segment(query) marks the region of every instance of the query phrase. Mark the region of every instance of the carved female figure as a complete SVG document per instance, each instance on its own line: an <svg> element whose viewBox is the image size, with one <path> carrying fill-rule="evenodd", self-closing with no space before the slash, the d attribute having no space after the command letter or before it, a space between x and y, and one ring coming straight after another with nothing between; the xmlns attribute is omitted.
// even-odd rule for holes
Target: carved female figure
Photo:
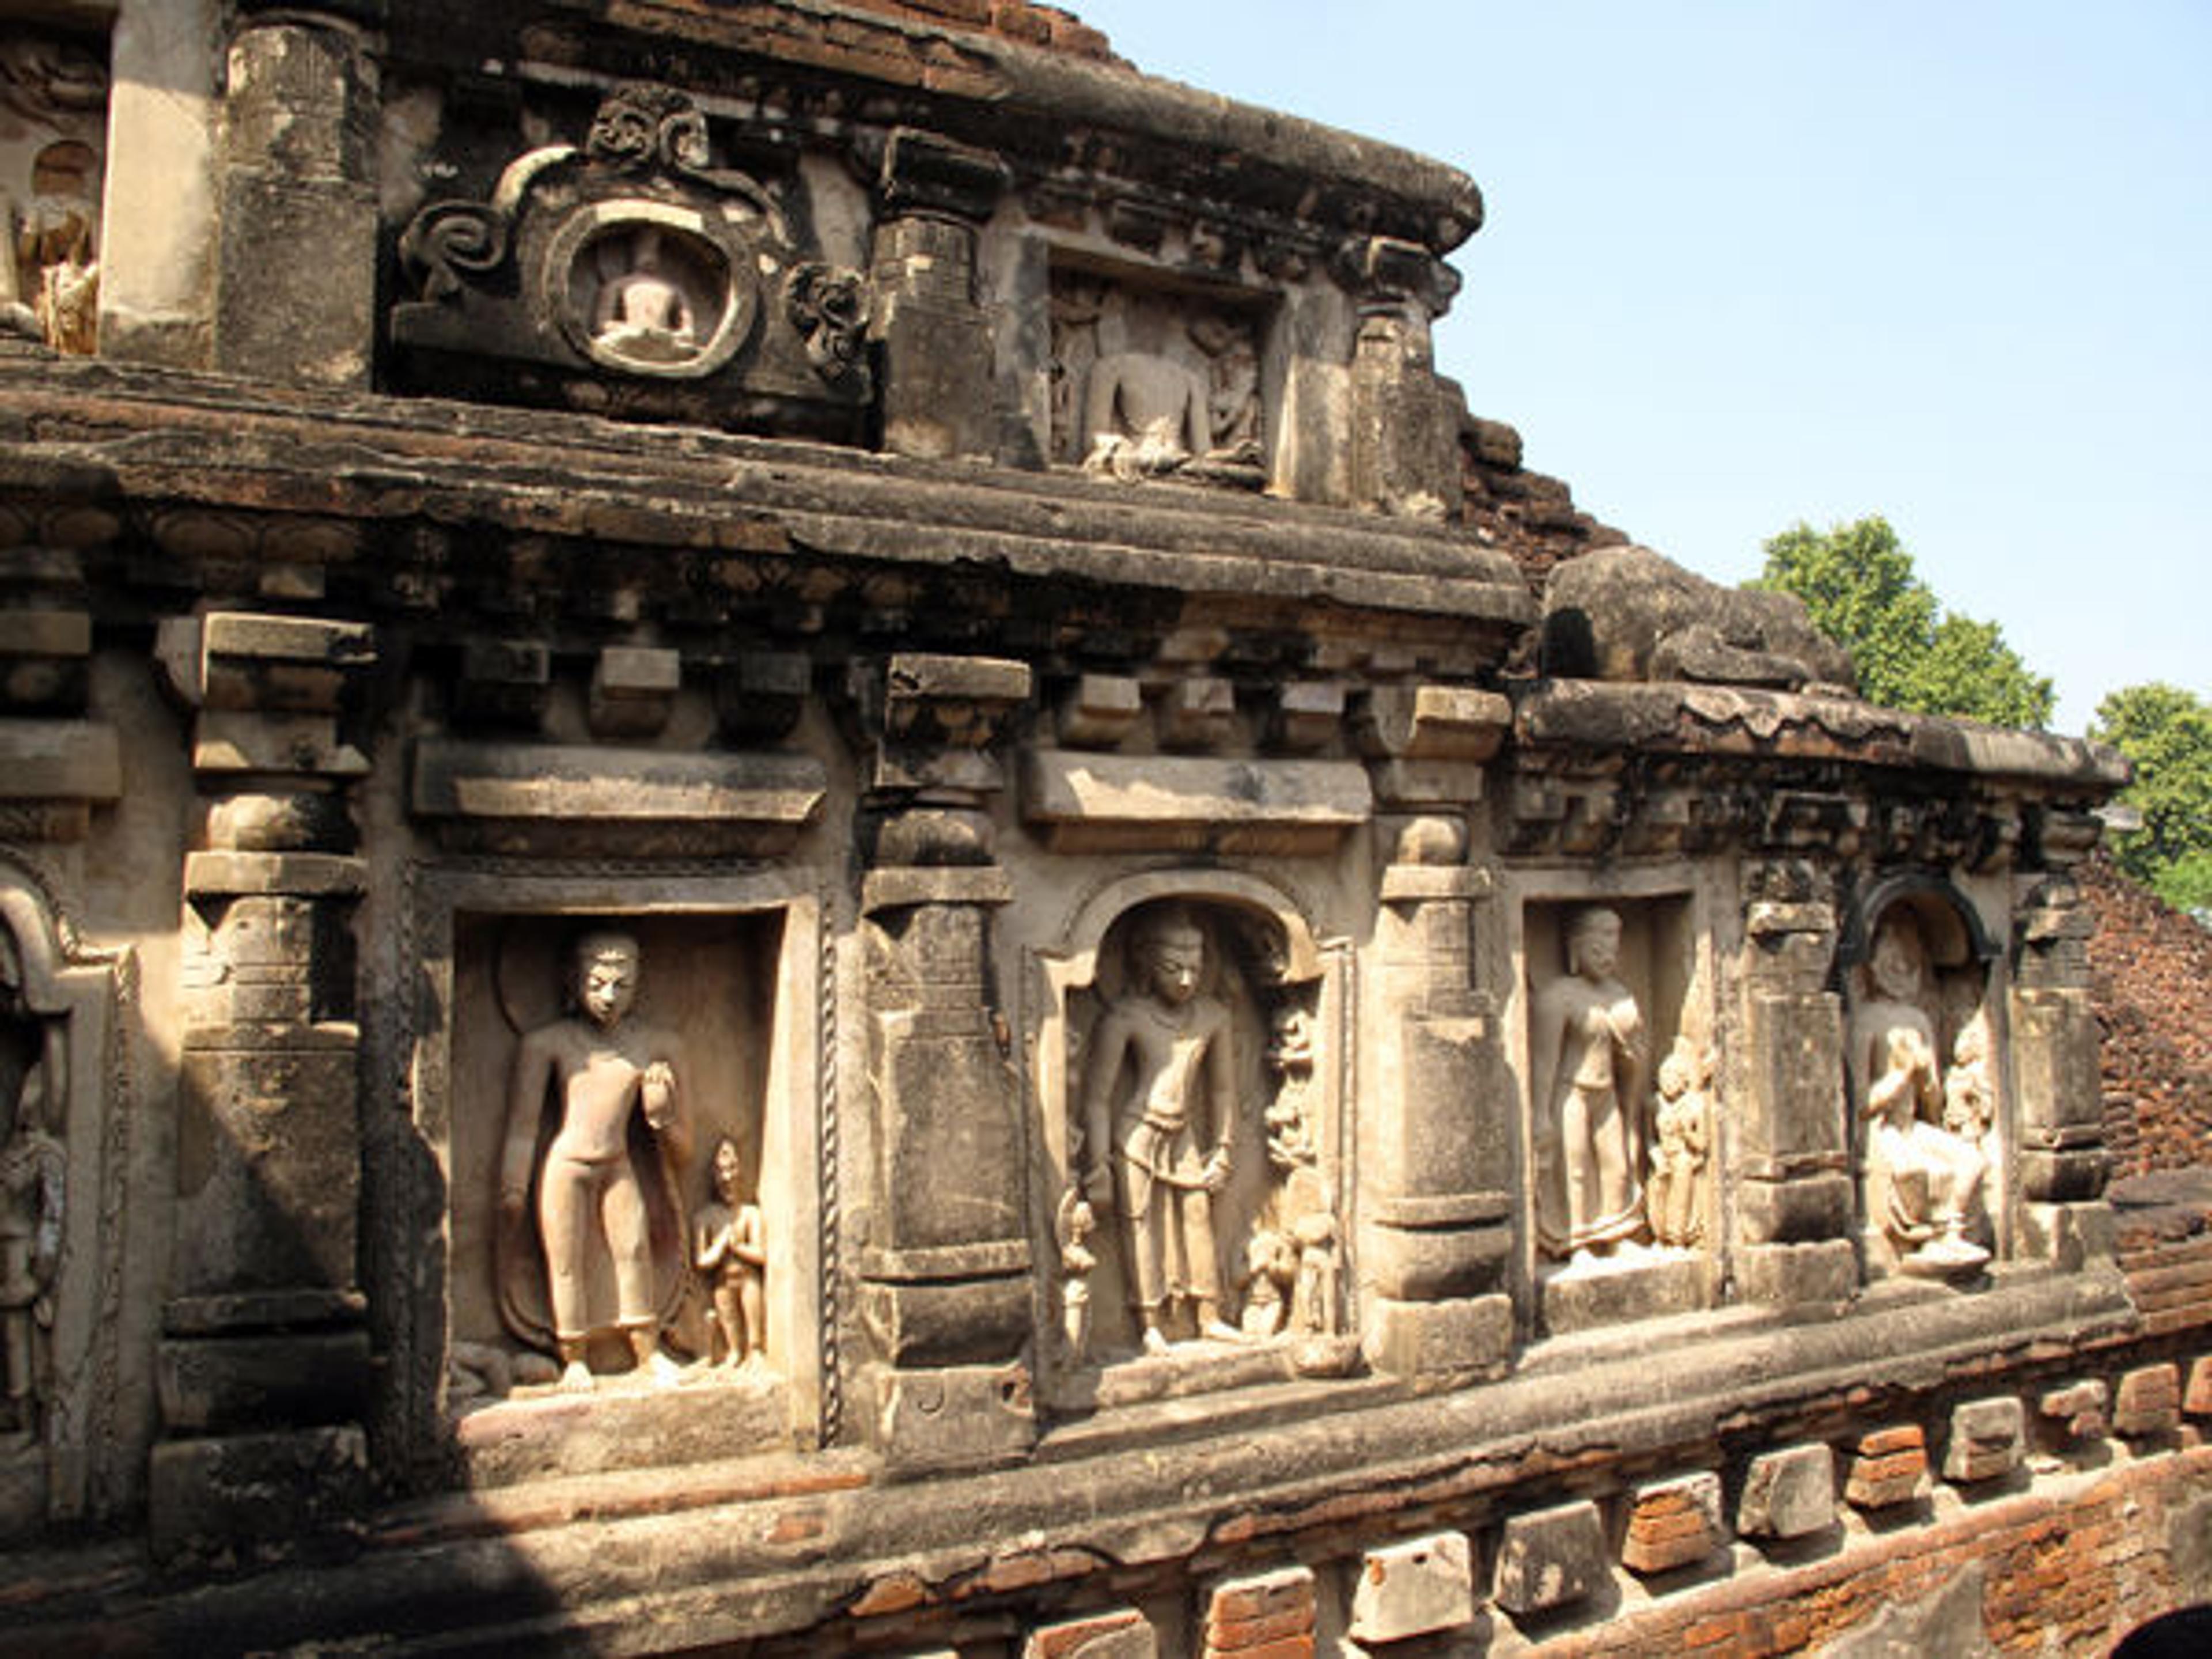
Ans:
<svg viewBox="0 0 2212 1659"><path fill-rule="evenodd" d="M700 1208L694 1218L693 1265L705 1276L710 1292L724 1365L755 1367L765 1358L764 1311L765 1228L758 1206L743 1201L738 1192L743 1175L742 1156L734 1142L725 1137L717 1145L712 1168L715 1197Z"/></svg>
<svg viewBox="0 0 2212 1659"><path fill-rule="evenodd" d="M1632 1237L1643 1224L1636 1152L1640 1138L1635 1116L1646 1054L1642 1016L1632 993L1615 977L1621 938L1621 919L1610 908L1592 907L1576 915L1566 939L1568 973L1553 981L1535 998L1530 1042L1537 1181L1537 1238L1547 1255L1587 1261Z"/></svg>
<svg viewBox="0 0 2212 1659"><path fill-rule="evenodd" d="M1679 1037L1665 1060L1660 1063L1651 1163L1652 1173L1647 1203L1651 1229L1659 1243L1686 1249L1701 1243L1704 1236L1701 1182L1711 1146L1710 1066L1688 1037Z"/></svg>
<svg viewBox="0 0 2212 1659"><path fill-rule="evenodd" d="M1085 1194L1097 1212L1120 1213L1147 1352L1165 1352L1170 1301L1192 1304L1200 1334L1232 1340L1240 1334L1223 1321L1221 1273L1212 1223L1212 1200L1228 1182L1234 1146L1233 1062L1229 1011L1200 990L1205 937L1185 911L1170 908L1151 912L1140 921L1132 951L1139 988L1116 1000L1102 1018L1092 1039L1082 1091L1085 1152Z"/></svg>
<svg viewBox="0 0 2212 1659"><path fill-rule="evenodd" d="M662 1381L674 1380L676 1366L660 1352L645 1185L629 1146L633 1115L641 1113L662 1164L646 1176L667 1181L689 1156L690 1133L678 1089L682 1051L675 1035L628 1021L637 993L640 948L627 933L588 933L574 946L573 995L580 1012L525 1035L513 1065L499 1200L503 1229L517 1231L530 1199L533 1154L550 1093L558 1117L537 1182L537 1210L563 1389L588 1389L593 1383L585 1353L592 1324L587 1292L594 1256L611 1257L617 1293L616 1324L628 1340L638 1367Z"/></svg>

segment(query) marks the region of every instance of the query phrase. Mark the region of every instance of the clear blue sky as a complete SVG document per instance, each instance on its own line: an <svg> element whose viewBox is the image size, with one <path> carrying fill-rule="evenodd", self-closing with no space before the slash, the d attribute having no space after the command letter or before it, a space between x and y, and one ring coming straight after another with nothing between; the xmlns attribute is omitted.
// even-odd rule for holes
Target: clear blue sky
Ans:
<svg viewBox="0 0 2212 1659"><path fill-rule="evenodd" d="M2058 730L2081 731L2106 690L2154 678L2212 691L2212 4L2204 0L1066 0L1142 70L1421 150L1470 172L1486 194L1489 222L1453 258L1466 284L1437 335L1440 367L1463 384L1474 410L1520 428L1529 466L1567 478L1581 506L1705 574L1734 581L1757 571L1762 539L1792 523L1886 514L1945 604L1989 621L2059 690Z"/></svg>

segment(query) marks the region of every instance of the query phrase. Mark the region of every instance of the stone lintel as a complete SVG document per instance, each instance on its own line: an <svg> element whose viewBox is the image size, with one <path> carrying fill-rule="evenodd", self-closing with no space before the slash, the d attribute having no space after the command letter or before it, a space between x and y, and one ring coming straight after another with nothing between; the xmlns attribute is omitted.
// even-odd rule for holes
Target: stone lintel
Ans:
<svg viewBox="0 0 2212 1659"><path fill-rule="evenodd" d="M1042 829L1056 850L1198 850L1303 852L1326 850L1370 817L1373 802L1364 769L1353 762L1218 759L1209 757L1111 756L1037 750L1023 759L1023 811L1027 822Z"/></svg>
<svg viewBox="0 0 2212 1659"><path fill-rule="evenodd" d="M302 896L355 896L366 890L367 861L359 858L324 853L203 851L186 855L184 889L189 897L284 894Z"/></svg>
<svg viewBox="0 0 2212 1659"><path fill-rule="evenodd" d="M410 805L418 816L443 818L752 823L795 830L813 819L827 792L827 779L821 764L809 757L779 754L705 754L673 750L538 744L487 744L439 740L419 744L414 760Z"/></svg>
<svg viewBox="0 0 2212 1659"><path fill-rule="evenodd" d="M886 142L877 187L886 214L932 213L980 222L992 214L1012 175L997 155L962 145L927 131L902 127L893 130Z"/></svg>
<svg viewBox="0 0 2212 1659"><path fill-rule="evenodd" d="M118 733L105 722L68 720L0 720L0 800L106 803L120 799L122 775Z"/></svg>
<svg viewBox="0 0 2212 1659"><path fill-rule="evenodd" d="M957 866L896 867L867 872L863 879L861 907L865 914L933 904L1002 905L1012 902L1012 877L1001 866Z"/></svg>
<svg viewBox="0 0 2212 1659"><path fill-rule="evenodd" d="M224 659L301 662L345 669L366 668L376 659L375 631L371 624L325 619L243 612L213 612L202 618L201 635L204 659L210 665Z"/></svg>

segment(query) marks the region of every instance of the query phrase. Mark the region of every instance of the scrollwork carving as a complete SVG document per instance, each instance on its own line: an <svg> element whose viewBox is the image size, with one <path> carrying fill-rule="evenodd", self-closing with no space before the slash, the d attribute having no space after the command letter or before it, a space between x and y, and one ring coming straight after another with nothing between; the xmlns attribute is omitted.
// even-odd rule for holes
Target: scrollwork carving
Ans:
<svg viewBox="0 0 2212 1659"><path fill-rule="evenodd" d="M857 272L815 261L796 266L787 282L786 299L787 316L804 342L808 360L825 380L835 383L852 378L860 366L865 347L865 331L868 316L867 290L864 278Z"/></svg>
<svg viewBox="0 0 2212 1659"><path fill-rule="evenodd" d="M617 87L599 106L586 140L587 153L593 159L623 172L642 172L659 167L675 173L698 174L708 171L711 156L706 118L686 94L668 87L635 82Z"/></svg>

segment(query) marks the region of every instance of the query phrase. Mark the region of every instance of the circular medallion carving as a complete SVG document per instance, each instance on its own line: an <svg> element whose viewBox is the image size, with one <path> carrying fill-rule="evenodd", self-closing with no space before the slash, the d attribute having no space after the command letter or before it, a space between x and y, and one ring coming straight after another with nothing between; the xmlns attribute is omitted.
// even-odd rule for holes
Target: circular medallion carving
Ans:
<svg viewBox="0 0 2212 1659"><path fill-rule="evenodd" d="M581 207L565 220L546 246L544 289L559 329L570 345L594 364L621 374L671 379L701 379L723 368L750 337L759 312L757 280L720 226L690 208L645 200L611 200Z"/></svg>

